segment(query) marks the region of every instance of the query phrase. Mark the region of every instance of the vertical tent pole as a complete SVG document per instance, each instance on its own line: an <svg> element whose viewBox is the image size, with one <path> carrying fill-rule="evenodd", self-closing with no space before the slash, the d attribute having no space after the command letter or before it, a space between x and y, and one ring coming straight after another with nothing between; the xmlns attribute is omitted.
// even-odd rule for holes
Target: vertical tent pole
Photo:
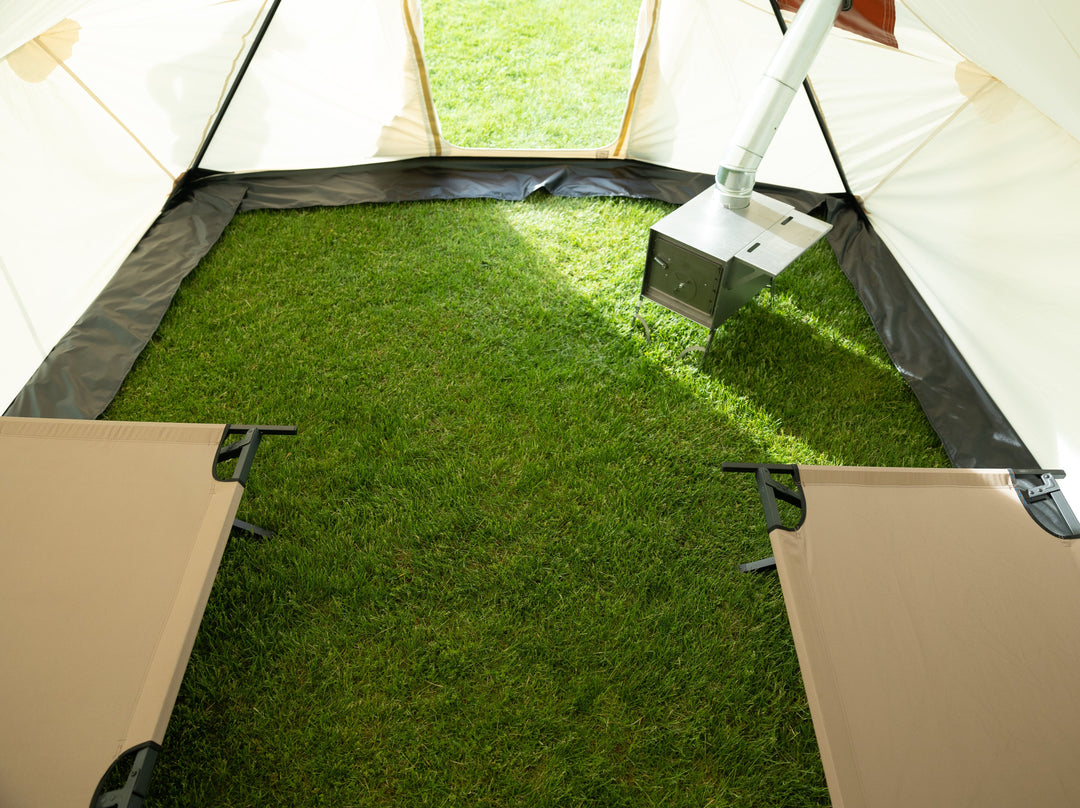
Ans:
<svg viewBox="0 0 1080 808"><path fill-rule="evenodd" d="M230 87L189 169L189 173L199 167L220 124L223 119L240 84L280 4L280 0L274 0L265 17L254 40L238 70L237 75Z"/></svg>

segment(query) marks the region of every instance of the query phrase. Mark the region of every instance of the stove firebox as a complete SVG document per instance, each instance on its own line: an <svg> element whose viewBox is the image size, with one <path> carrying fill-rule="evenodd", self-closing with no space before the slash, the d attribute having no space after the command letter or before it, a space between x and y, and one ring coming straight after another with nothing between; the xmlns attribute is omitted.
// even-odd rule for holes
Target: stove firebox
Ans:
<svg viewBox="0 0 1080 808"><path fill-rule="evenodd" d="M830 225L800 212L788 205L754 191L748 206L740 209L730 209L724 206L720 192L714 184L651 227L640 299L650 300L709 329L709 341L701 351L707 352L718 326L755 295L831 229Z"/></svg>

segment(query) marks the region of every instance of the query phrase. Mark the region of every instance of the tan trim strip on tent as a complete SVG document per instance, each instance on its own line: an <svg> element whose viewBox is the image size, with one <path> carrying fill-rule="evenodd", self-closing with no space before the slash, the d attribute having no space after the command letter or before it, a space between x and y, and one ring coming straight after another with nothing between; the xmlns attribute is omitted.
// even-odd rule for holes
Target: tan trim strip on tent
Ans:
<svg viewBox="0 0 1080 808"><path fill-rule="evenodd" d="M432 138L433 156L441 156L443 152L442 145L443 140L439 126L422 48L413 20L412 3L408 0L402 0L402 12L411 41L413 58L418 73L421 95L423 99L428 128Z"/></svg>
<svg viewBox="0 0 1080 808"><path fill-rule="evenodd" d="M639 93L651 49L655 39L660 10L661 0L645 0L650 15L649 32L642 50L627 98L627 102L620 130L611 153L614 158L626 158L628 147L629 134L631 122L637 103Z"/></svg>
<svg viewBox="0 0 1080 808"><path fill-rule="evenodd" d="M103 100L94 93L71 69L64 60L58 58L39 38L34 38L33 42L52 58L89 96L117 123L148 156L174 183L176 178L168 169L123 121L105 104Z"/></svg>

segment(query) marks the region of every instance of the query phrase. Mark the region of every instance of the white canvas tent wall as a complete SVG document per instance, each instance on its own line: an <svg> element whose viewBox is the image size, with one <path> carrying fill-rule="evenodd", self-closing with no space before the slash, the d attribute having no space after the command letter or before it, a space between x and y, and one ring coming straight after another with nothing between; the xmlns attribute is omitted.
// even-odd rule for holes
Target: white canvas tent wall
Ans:
<svg viewBox="0 0 1080 808"><path fill-rule="evenodd" d="M605 147L577 152L491 153L459 148L443 140L427 82L419 0L282 0L254 46L273 5L263 0L163 0L150 4L119 0L8 0L0 9L0 222L0 397L10 414L94 417L104 407L154 328L179 279L196 264L237 209L463 195L519 196L540 185L559 193L627 193L683 201L709 181L737 117L781 35L769 0L645 0L641 8L624 124ZM1080 8L1069 0L1047 0L1034 6L994 0L862 0L840 20L810 74L845 177L866 217L844 212L840 194L844 186L805 96L792 108L757 178L790 190L801 205L849 219L832 242L890 350L959 465L1076 467L1080 429L1069 408L1080 389L1073 303L1080 298L1072 221L1080 169ZM236 94L216 130L214 124L231 88ZM236 82L245 56L254 51L249 70Z"/></svg>

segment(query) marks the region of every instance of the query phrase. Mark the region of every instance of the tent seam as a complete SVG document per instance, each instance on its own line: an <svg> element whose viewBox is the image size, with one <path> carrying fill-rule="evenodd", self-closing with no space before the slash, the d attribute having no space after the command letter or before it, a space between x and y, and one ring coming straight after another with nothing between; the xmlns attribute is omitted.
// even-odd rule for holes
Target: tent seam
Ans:
<svg viewBox="0 0 1080 808"><path fill-rule="evenodd" d="M934 140L942 131L979 97L986 93L998 81L990 75L979 90L967 98L916 147L885 175L871 190L861 197L864 203L870 199L883 185L891 179Z"/></svg>
<svg viewBox="0 0 1080 808"><path fill-rule="evenodd" d="M1054 26L1068 45L1070 50L1080 58L1080 51L1074 46L1072 42L1065 33L1062 25L1052 11L1048 9L1044 0L1040 0L1038 4L1043 10L1047 17L1052 21Z"/></svg>
<svg viewBox="0 0 1080 808"><path fill-rule="evenodd" d="M12 277L6 265L0 257L0 270L10 289L12 296L40 354L43 358L47 352L35 327L32 320Z"/></svg>
<svg viewBox="0 0 1080 808"><path fill-rule="evenodd" d="M443 140L436 113L422 48L414 25L410 7L410 0L402 0L402 14L410 39L412 56L418 75L419 88L423 101L428 131L432 139L431 147L436 157L442 156L443 150L442 144Z"/></svg>
<svg viewBox="0 0 1080 808"><path fill-rule="evenodd" d="M258 12L253 18L249 27L241 36L241 46L234 56L221 88L218 99L208 118L200 137L199 144L204 144L217 115L221 109L239 62L246 49L247 40L259 21L264 15L269 0L263 0ZM194 167L194 162L198 154L198 149L188 166L189 170ZM227 3L231 0L223 0Z"/></svg>
<svg viewBox="0 0 1080 808"><path fill-rule="evenodd" d="M619 133L611 152L611 156L626 158L628 150L629 134L633 116L636 110L638 97L646 69L647 63L654 41L660 13L660 9L662 0L651 1L652 15L649 30L638 67L630 88Z"/></svg>
<svg viewBox="0 0 1080 808"><path fill-rule="evenodd" d="M168 169L139 138L104 102L73 70L62 60L57 57L44 43L40 41L40 37L36 37L31 41L38 46L82 88L98 106L116 122L160 169L175 183L176 178Z"/></svg>

